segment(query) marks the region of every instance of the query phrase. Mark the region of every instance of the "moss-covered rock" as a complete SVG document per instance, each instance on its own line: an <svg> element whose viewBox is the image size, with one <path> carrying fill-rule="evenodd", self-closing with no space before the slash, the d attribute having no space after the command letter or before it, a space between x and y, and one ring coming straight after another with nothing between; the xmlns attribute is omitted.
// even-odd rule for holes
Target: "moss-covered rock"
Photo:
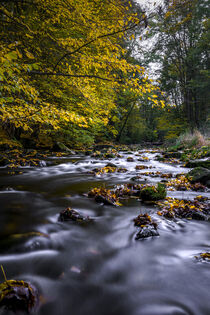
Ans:
<svg viewBox="0 0 210 315"><path fill-rule="evenodd" d="M78 211L74 210L69 207L69 208L66 209L60 212L59 219L57 220L62 221L75 221L81 223L90 222L94 220L88 216L84 216L79 213Z"/></svg>
<svg viewBox="0 0 210 315"><path fill-rule="evenodd" d="M197 167L187 173L187 178L189 178L190 182L193 183L199 182L205 185L209 185L207 187L210 187L209 184L210 178L210 170L207 169L202 167Z"/></svg>
<svg viewBox="0 0 210 315"><path fill-rule="evenodd" d="M38 292L36 288L30 284L24 281L18 280L6 280L6 281L0 284L0 307L6 309L11 310L14 312L18 312L18 314L22 314L31 312L35 311L38 307L39 303L39 297Z"/></svg>
<svg viewBox="0 0 210 315"><path fill-rule="evenodd" d="M210 159L206 160L196 160L188 161L185 165L185 167L192 168L198 167L202 167L205 168L210 169Z"/></svg>
<svg viewBox="0 0 210 315"><path fill-rule="evenodd" d="M164 184L158 183L159 184L155 187L156 186L148 186L144 188L140 191L140 197L142 200L143 201L155 201L160 200L165 198L167 194L166 189Z"/></svg>
<svg viewBox="0 0 210 315"><path fill-rule="evenodd" d="M182 154L182 153L177 151L175 152L164 152L163 154L164 158L179 158L177 159L181 158Z"/></svg>

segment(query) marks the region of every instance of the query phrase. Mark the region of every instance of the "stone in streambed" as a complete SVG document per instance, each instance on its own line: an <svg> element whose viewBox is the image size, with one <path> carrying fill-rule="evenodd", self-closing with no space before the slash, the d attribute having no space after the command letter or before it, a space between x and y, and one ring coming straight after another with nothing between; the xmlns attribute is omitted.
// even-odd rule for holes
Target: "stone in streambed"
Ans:
<svg viewBox="0 0 210 315"><path fill-rule="evenodd" d="M202 167L197 167L195 168L189 172L188 172L187 176L189 179L191 183L195 183L199 182L205 185L207 185L207 187L210 187L210 170L207 169Z"/></svg>
<svg viewBox="0 0 210 315"><path fill-rule="evenodd" d="M150 237L159 236L159 235L158 231L154 228L149 226L150 227L144 227L140 229L135 238L137 240L146 238Z"/></svg>
<svg viewBox="0 0 210 315"><path fill-rule="evenodd" d="M155 201L163 199L165 199L166 195L167 194L166 189L164 184L158 183L157 186L148 186L144 188L140 191L140 197L144 203L144 201Z"/></svg>
<svg viewBox="0 0 210 315"><path fill-rule="evenodd" d="M18 280L6 280L5 278L6 281L0 284L0 307L14 312L20 314L24 314L36 311L39 305L39 296L38 291L35 287L28 283L24 281Z"/></svg>
<svg viewBox="0 0 210 315"><path fill-rule="evenodd" d="M173 158L179 158L177 159L181 158L182 154L181 152L164 152L163 154L164 158L170 158L168 159Z"/></svg>
<svg viewBox="0 0 210 315"><path fill-rule="evenodd" d="M88 216L84 216L79 213L78 211L74 210L69 207L68 208L60 212L60 214L58 220L61 221L75 221L81 223L90 222L94 220Z"/></svg>
<svg viewBox="0 0 210 315"><path fill-rule="evenodd" d="M204 160L200 159L202 160L196 160L188 161L185 165L185 167L190 168L195 168L200 167L205 168L210 170L210 159Z"/></svg>

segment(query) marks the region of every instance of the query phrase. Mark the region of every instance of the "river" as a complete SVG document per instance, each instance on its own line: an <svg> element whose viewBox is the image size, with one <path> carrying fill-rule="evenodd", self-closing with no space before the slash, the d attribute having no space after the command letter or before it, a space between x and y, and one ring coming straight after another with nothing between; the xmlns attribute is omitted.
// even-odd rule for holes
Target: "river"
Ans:
<svg viewBox="0 0 210 315"><path fill-rule="evenodd" d="M179 165L155 161L156 152L150 151L142 154L150 159L144 162L138 162L137 152L132 153L135 162L127 162L128 153L121 151L121 157L105 160L99 160L90 156L78 155L66 158L52 158L56 163L51 166L36 168L22 168L12 174L6 167L0 168L0 262L4 267L8 279L22 279L36 285L41 295L41 304L37 314L42 315L148 315L210 315L210 297L209 293L210 275L210 264L205 261L200 261L193 257L200 253L210 251L210 222L206 221L185 220L171 221L158 216L154 205L146 205L136 199L122 200L122 206L116 207L99 204L85 195L91 188L101 186L108 187L129 182L130 178L145 171L150 171L177 174L190 170ZM137 229L132 221L138 214L148 212L158 223L159 237L135 240ZM81 225L76 222L58 222L59 212L70 206L78 211L95 219L91 224ZM104 167L110 161L118 166L127 168L129 172L97 175L87 173L95 168ZM210 197L210 193L205 193L186 191L169 191L168 196L184 199L191 199L200 194ZM136 164L151 166L149 170L135 171ZM145 177L147 183L160 181L160 178ZM1 315L5 315L7 311L0 311ZM5 281L1 275L1 282Z"/></svg>

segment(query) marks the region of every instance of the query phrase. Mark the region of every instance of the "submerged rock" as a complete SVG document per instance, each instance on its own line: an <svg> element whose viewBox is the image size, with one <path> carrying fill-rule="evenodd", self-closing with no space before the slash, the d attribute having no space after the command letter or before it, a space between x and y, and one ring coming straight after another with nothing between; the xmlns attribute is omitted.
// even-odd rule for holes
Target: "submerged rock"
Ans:
<svg viewBox="0 0 210 315"><path fill-rule="evenodd" d="M80 223L89 222L93 221L93 219L88 216L84 216L80 214L80 213L75 210L74 210L69 207L68 208L60 212L60 214L58 220L61 221L75 221Z"/></svg>
<svg viewBox="0 0 210 315"><path fill-rule="evenodd" d="M0 307L16 312L23 314L23 313L27 313L36 311L39 305L39 296L38 291L35 287L28 283L24 281L18 280L6 280L6 281L0 284Z"/></svg>

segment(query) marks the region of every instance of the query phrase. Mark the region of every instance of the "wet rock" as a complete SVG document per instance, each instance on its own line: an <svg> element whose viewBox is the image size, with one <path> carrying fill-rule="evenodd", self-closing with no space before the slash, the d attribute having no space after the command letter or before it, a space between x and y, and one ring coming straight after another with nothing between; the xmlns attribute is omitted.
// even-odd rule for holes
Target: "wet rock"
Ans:
<svg viewBox="0 0 210 315"><path fill-rule="evenodd" d="M106 168L107 167L117 168L117 165L113 163L110 162L106 164Z"/></svg>
<svg viewBox="0 0 210 315"><path fill-rule="evenodd" d="M209 209L208 198L206 201L206 198L202 196L198 196L193 200L195 201L184 200L180 200L172 198L167 198L167 200L163 202L158 202L157 204L161 209L162 210L157 212L158 215L163 216L169 219L181 218L182 219L206 220L208 220Z"/></svg>
<svg viewBox="0 0 210 315"><path fill-rule="evenodd" d="M149 160L149 158L145 156L141 156L143 157L137 159L138 161L143 162L148 162Z"/></svg>
<svg viewBox="0 0 210 315"><path fill-rule="evenodd" d="M164 158L179 158L177 159L181 158L182 154L181 152L164 152L163 154Z"/></svg>
<svg viewBox="0 0 210 315"><path fill-rule="evenodd" d="M101 187L99 188L94 188L90 191L88 193L88 197L94 197L96 202L106 204L104 205L119 206L121 205L119 202L117 195L112 191L108 189Z"/></svg>
<svg viewBox="0 0 210 315"><path fill-rule="evenodd" d="M134 162L134 158L132 157L128 157L127 160L127 162Z"/></svg>
<svg viewBox="0 0 210 315"><path fill-rule="evenodd" d="M0 307L14 312L19 314L23 314L32 312L36 311L39 305L39 296L38 292L36 288L30 284L24 281L16 280L6 280L6 281L0 284Z"/></svg>
<svg viewBox="0 0 210 315"><path fill-rule="evenodd" d="M159 236L159 234L157 230L152 227L145 227L141 228L139 232L137 234L135 238L137 240L146 238L150 237Z"/></svg>
<svg viewBox="0 0 210 315"><path fill-rule="evenodd" d="M135 176L131 178L130 179L130 180L138 182L139 181L144 181L147 179L144 179L140 176Z"/></svg>
<svg viewBox="0 0 210 315"><path fill-rule="evenodd" d="M104 154L104 158L110 159L115 158L115 154L110 152L108 152Z"/></svg>
<svg viewBox="0 0 210 315"><path fill-rule="evenodd" d="M148 169L150 167L143 165L136 165L135 169L138 170Z"/></svg>
<svg viewBox="0 0 210 315"><path fill-rule="evenodd" d="M107 197L100 195L96 195L95 197L95 201L98 203L103 203L105 205L109 205L114 206L118 205L116 203L116 200L113 198L106 196Z"/></svg>
<svg viewBox="0 0 210 315"><path fill-rule="evenodd" d="M146 213L147 214L141 214L136 217L133 221L135 226L140 227L140 229L136 236L136 240L137 239L145 238L153 236L158 236L159 234L157 230L157 223L153 220L152 220L151 216Z"/></svg>
<svg viewBox="0 0 210 315"><path fill-rule="evenodd" d="M117 172L120 173L126 173L128 170L125 168L121 167L117 169Z"/></svg>
<svg viewBox="0 0 210 315"><path fill-rule="evenodd" d="M189 168L193 168L200 167L205 168L210 170L210 159L206 160L196 160L188 161L185 165L185 167Z"/></svg>
<svg viewBox="0 0 210 315"><path fill-rule="evenodd" d="M209 185L206 187L210 187L209 183L210 179L210 170L207 169L202 167L197 167L195 168L189 172L188 172L187 176L189 179L191 183L197 183L197 182L201 183L205 185Z"/></svg>
<svg viewBox="0 0 210 315"><path fill-rule="evenodd" d="M60 221L75 221L80 223L89 222L93 221L93 219L88 216L84 216L80 214L80 213L75 210L74 210L69 207L70 208L64 209L66 210L61 211L58 219Z"/></svg>
<svg viewBox="0 0 210 315"><path fill-rule="evenodd" d="M207 217L204 213L196 211L191 214L191 218L195 220L199 220L203 221L207 220Z"/></svg>
<svg viewBox="0 0 210 315"><path fill-rule="evenodd" d="M166 190L165 185L159 182L157 186L148 186L144 188L140 191L140 197L142 200L143 201L155 201L160 200L165 198L167 193Z"/></svg>
<svg viewBox="0 0 210 315"><path fill-rule="evenodd" d="M144 213L146 214L141 214L136 217L133 221L134 221L134 225L142 228L146 226L150 225L156 229L157 229L157 223L153 220L152 219L150 215L147 214L149 213Z"/></svg>

